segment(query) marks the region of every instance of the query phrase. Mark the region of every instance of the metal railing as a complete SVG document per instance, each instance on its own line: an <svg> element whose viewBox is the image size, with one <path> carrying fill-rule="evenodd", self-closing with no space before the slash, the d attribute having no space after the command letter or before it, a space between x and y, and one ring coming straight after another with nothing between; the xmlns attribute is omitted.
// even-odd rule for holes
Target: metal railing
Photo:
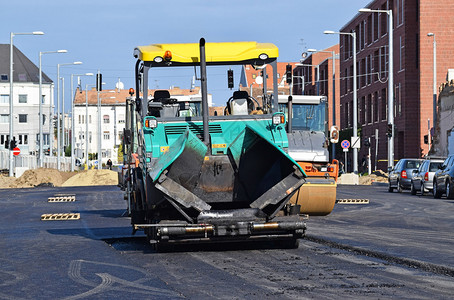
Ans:
<svg viewBox="0 0 454 300"><path fill-rule="evenodd" d="M38 169L37 156L33 155L29 155L19 154L12 159L14 159L13 164L13 168L17 168ZM9 150L0 150L0 170L9 169ZM57 169L57 157L53 156L54 157L44 156L43 163L43 168L50 168ZM71 171L71 157L62 157L60 162L61 166L60 171Z"/></svg>

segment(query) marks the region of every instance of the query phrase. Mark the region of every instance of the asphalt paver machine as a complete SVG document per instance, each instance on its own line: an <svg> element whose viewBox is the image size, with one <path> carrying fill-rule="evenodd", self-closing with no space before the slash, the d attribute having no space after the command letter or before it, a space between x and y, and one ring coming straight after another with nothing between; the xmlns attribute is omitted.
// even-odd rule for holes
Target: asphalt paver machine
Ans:
<svg viewBox="0 0 454 300"><path fill-rule="evenodd" d="M305 182L305 173L295 160L288 155L288 142L285 115L278 111L277 82L277 66L278 48L270 43L244 42L218 43L208 43L202 38L199 43L185 44L154 44L138 47L134 50L136 87L134 101L130 102L135 115L127 125L125 138L132 146L128 155L134 154L138 161L132 170L128 199L133 230L143 229L151 243L157 247L177 242L228 241L238 240L273 239L293 243L304 234L306 228L305 217L301 215L298 205L289 203L290 199ZM226 107L224 115L209 114L207 68L214 66L235 66L248 65L255 68L272 67L273 85L273 95L263 95L261 107L247 92L235 91L230 99L225 99ZM153 68L176 69L180 67L193 67L195 74L201 85L201 98L199 102L189 103L173 99L167 90L157 90L150 96L147 89Z"/></svg>

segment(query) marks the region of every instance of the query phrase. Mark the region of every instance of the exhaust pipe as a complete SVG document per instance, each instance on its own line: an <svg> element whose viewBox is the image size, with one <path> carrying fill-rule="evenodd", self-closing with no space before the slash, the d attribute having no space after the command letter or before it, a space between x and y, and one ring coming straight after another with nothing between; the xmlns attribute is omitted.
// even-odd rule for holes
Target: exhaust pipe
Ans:
<svg viewBox="0 0 454 300"><path fill-rule="evenodd" d="M202 101L203 123L203 140L206 145L209 146L209 120L208 122L209 113L207 95L207 77L206 66L205 43L205 39L201 38L199 43L200 53L200 58L201 80L201 85Z"/></svg>

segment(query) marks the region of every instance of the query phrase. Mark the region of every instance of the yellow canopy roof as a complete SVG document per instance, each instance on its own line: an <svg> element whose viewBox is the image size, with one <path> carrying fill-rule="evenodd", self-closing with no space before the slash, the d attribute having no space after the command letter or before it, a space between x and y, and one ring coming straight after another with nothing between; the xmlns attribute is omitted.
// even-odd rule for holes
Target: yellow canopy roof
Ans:
<svg viewBox="0 0 454 300"><path fill-rule="evenodd" d="M278 58L278 47L271 43L259 43L250 41L248 42L234 42L212 43L206 43L205 46L206 59L207 63L226 62L239 62L258 59L261 54L266 54L270 58ZM198 63L200 54L199 43L187 43L185 44L153 44L146 46L140 46L136 48L134 53L141 61L153 61L156 56L163 57L166 51L170 51L172 55L172 61L182 63Z"/></svg>

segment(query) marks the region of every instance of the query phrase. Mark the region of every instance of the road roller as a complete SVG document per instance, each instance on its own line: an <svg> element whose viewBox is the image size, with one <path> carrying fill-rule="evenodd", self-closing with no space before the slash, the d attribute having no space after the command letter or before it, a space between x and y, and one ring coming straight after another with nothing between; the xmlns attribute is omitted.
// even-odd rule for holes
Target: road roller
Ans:
<svg viewBox="0 0 454 300"><path fill-rule="evenodd" d="M330 162L328 148L330 142L337 143L338 139L338 134L335 127L328 129L328 104L326 96L300 95L279 95L279 110L284 113L288 117L287 130L289 144L288 153L299 165L304 171L307 176L306 182L295 194L291 199L290 203L300 206L300 212L309 215L326 215L330 214L334 207L336 200L336 193L339 164L335 159Z"/></svg>
<svg viewBox="0 0 454 300"><path fill-rule="evenodd" d="M198 43L178 44L152 44L135 48L135 87L133 99L128 102L131 107L125 132L127 156L136 155L137 165L127 172L131 174L127 197L133 231L143 230L151 244L158 249L176 243L193 242L244 241L262 239L277 239L293 245L305 234L307 216L301 215L298 204L290 201L307 181L304 168L290 156L285 114L278 111L278 82L277 67L278 49L273 43L238 42L208 43L202 38ZM169 72L180 68L191 71L201 85L199 98L179 100L167 90L148 91L149 83L160 79L159 68ZM245 65L263 70L266 76L267 65L273 80L272 94L267 94L267 89L259 102L245 91L233 90L233 67ZM215 100L226 104L222 113L209 113L209 102L214 101L208 89L209 79L208 74L219 74L219 66L226 66L226 84L231 90L231 96Z"/></svg>

